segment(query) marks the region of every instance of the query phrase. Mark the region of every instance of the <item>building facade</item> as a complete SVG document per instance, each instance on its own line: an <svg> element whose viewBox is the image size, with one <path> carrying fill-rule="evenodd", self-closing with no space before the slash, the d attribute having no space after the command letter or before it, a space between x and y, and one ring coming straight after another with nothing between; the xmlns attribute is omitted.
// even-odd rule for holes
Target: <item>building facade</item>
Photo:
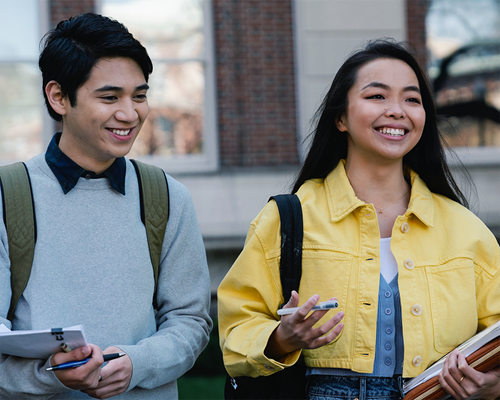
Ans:
<svg viewBox="0 0 500 400"><path fill-rule="evenodd" d="M36 29L25 41L11 44L12 51L0 51L0 92L11 99L0 116L0 125L4 125L0 138L0 162L5 163L29 157L43 150L57 128L45 115L42 104L36 67L39 38L60 20L85 12L96 12L111 16L124 23L149 51L155 67L150 83L150 115L132 156L158 165L187 186L192 193L209 260L213 292L241 249L250 223L271 195L290 191L291 184L306 151L312 118L336 71L346 57L366 40L385 37L408 41L416 48L422 67L427 66L426 17L432 0L171 0L167 2L152 0L0 0L0 6L12 14L0 13L5 18L23 25L27 9ZM467 167L478 188L478 215L500 236L499 176L500 160L498 146L465 150L460 148L456 152ZM32 47L24 54L16 50L28 44ZM16 100L21 89L26 92L26 98ZM30 78L31 86L26 84L26 76Z"/></svg>

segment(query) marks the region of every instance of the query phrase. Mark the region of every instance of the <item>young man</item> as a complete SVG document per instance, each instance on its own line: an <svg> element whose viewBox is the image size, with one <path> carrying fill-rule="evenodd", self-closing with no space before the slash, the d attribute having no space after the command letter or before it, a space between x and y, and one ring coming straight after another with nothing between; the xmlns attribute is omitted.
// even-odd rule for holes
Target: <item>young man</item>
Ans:
<svg viewBox="0 0 500 400"><path fill-rule="evenodd" d="M86 14L61 22L47 37L39 62L42 73L45 100L50 115L62 123L62 132L54 136L45 154L39 155L26 163L32 186L36 218L37 239L31 275L11 322L6 318L11 295L7 237L4 222L0 220L0 322L15 330L47 329L82 324L90 344L67 353L56 353L47 360L27 359L3 355L0 360L0 399L34 398L51 399L107 398L117 395L124 399L177 399L176 379L192 367L195 360L207 343L212 324L208 312L210 297L209 277L203 244L191 198L186 188L168 175L170 213L163 242L156 290L145 227L141 220L138 179L132 163L124 157L130 150L148 114L147 92L152 63L145 49L119 22L94 14ZM90 357L90 361L80 367L48 372L47 367ZM103 354L119 352L127 355L103 364Z"/></svg>

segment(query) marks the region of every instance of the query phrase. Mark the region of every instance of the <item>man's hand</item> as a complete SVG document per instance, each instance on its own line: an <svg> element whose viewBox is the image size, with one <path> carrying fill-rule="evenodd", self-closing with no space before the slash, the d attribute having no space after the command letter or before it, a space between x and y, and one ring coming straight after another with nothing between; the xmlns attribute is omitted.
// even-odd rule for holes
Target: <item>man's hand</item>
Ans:
<svg viewBox="0 0 500 400"><path fill-rule="evenodd" d="M98 346L91 344L78 348L68 353L57 353L52 356L51 361L52 366L73 361L78 361L90 358L88 362L82 366L54 371L55 375L64 386L77 390L92 388L97 386L103 361L102 351Z"/></svg>
<svg viewBox="0 0 500 400"><path fill-rule="evenodd" d="M438 378L440 383L444 390L457 400L474 399L480 398L483 399L494 399L500 397L500 367L492 370L486 373L481 373L468 365L464 355L459 353L456 349L448 355L444 363L443 368Z"/></svg>
<svg viewBox="0 0 500 400"><path fill-rule="evenodd" d="M314 295L293 314L282 316L281 323L271 336L265 351L266 356L278 360L290 352L300 349L313 349L321 347L332 342L339 334L344 326L340 322L344 316L344 312L339 312L324 324L317 328L312 327L329 311L314 311L310 316L306 318L312 307L318 303L319 299L319 295ZM296 291L292 291L292 296L284 308L297 307L299 303L299 296ZM328 300L336 300L334 297ZM328 335L327 333L332 330Z"/></svg>
<svg viewBox="0 0 500 400"><path fill-rule="evenodd" d="M100 371L101 379L97 386L87 390L81 390L85 393L92 397L100 399L105 399L122 393L127 390L131 380L133 369L130 357L127 355L110 361ZM103 352L104 354L119 353L123 353L123 351L117 347L109 347Z"/></svg>

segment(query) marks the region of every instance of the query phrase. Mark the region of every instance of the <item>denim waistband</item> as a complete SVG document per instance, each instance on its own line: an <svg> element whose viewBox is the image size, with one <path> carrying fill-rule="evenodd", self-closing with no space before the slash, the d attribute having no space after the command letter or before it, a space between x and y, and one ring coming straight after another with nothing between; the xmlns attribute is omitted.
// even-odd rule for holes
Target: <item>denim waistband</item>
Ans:
<svg viewBox="0 0 500 400"><path fill-rule="evenodd" d="M402 398L402 381L401 376L387 377L354 377L323 375L310 375L308 383L308 399L313 400L332 400L336 399L343 400L371 400L381 400L385 399L396 400Z"/></svg>

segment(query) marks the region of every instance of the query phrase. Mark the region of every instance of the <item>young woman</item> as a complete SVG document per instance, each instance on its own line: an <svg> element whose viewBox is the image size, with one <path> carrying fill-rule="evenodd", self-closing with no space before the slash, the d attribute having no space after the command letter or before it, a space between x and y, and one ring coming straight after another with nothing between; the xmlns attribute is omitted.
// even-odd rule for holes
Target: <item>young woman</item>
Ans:
<svg viewBox="0 0 500 400"><path fill-rule="evenodd" d="M221 284L219 290L219 326L225 366L231 376L257 376L275 373L294 364L302 354L307 367L309 399L360 398L400 398L400 378L414 377L475 333L500 319L500 253L495 238L479 219L468 210L466 200L454 181L446 164L437 126L434 102L426 79L414 58L403 45L388 41L374 41L350 57L339 70L320 108L311 148L293 189L301 201L304 221L303 269L299 293L294 292L286 307L301 307L293 314L279 318L276 311L283 301L279 273L280 243L280 223L276 203L270 202L253 221L243 251ZM483 374L469 367L462 356L454 352L448 358L439 379L446 391L455 399L500 397L500 369ZM316 303L333 297L338 299L339 309L309 313Z"/></svg>

